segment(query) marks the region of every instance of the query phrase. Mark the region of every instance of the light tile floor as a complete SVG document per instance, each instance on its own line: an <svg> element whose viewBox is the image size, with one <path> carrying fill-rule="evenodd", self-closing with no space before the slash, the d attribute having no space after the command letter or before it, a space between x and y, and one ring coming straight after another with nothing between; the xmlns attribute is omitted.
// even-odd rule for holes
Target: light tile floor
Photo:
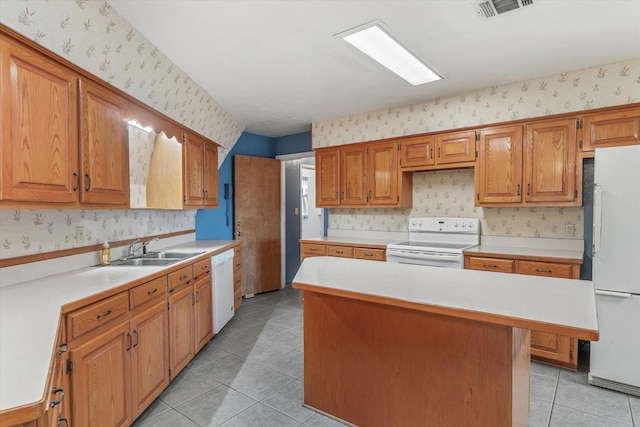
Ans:
<svg viewBox="0 0 640 427"><path fill-rule="evenodd" d="M288 287L281 290L262 294L250 299L243 299L242 305L228 324L194 359L153 404L133 424L138 427L251 426L295 427L342 426L344 425L303 407L303 344L302 311L299 291ZM586 372L574 372L533 362L531 368L531 406L529 426L570 427L640 426L640 398L587 385Z"/></svg>

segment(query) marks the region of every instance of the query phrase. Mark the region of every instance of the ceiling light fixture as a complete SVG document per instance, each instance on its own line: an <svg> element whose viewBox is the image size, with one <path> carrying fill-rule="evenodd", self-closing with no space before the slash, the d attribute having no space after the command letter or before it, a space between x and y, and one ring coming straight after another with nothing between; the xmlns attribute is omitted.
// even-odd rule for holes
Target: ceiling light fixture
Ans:
<svg viewBox="0 0 640 427"><path fill-rule="evenodd" d="M442 79L443 78L431 69L394 38L383 26L382 21L376 20L334 35L343 39L407 81L415 86Z"/></svg>

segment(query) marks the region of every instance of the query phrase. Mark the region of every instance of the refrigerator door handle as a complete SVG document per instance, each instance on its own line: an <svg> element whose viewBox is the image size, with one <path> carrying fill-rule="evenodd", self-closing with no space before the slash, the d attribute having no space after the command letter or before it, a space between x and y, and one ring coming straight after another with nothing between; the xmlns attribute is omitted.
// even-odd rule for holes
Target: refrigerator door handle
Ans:
<svg viewBox="0 0 640 427"><path fill-rule="evenodd" d="M594 186L594 195L593 232L593 236L592 253L595 254L600 252L601 242L602 218L602 187L596 183Z"/></svg>
<svg viewBox="0 0 640 427"><path fill-rule="evenodd" d="M624 299L631 297L631 293L620 292L601 290L595 290L595 294L597 295L613 297L620 298L626 298Z"/></svg>

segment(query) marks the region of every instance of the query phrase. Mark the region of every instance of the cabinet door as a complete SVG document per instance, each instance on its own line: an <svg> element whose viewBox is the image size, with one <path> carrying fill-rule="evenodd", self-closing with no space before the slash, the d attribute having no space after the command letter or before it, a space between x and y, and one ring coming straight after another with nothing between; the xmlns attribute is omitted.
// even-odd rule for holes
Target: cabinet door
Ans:
<svg viewBox="0 0 640 427"><path fill-rule="evenodd" d="M215 144L204 142L204 182L205 194L204 205L208 207L218 207L218 152L217 147Z"/></svg>
<svg viewBox="0 0 640 427"><path fill-rule="evenodd" d="M183 369L194 356L194 329L193 306L195 303L195 297L193 291L193 286L189 285L174 291L169 298L170 308L169 326L170 346L170 358L171 376L174 377Z"/></svg>
<svg viewBox="0 0 640 427"><path fill-rule="evenodd" d="M525 202L573 202L576 198L576 152L577 148L575 119L568 119L535 123L526 125L526 142L524 159L524 166Z"/></svg>
<svg viewBox="0 0 640 427"><path fill-rule="evenodd" d="M204 174L204 147L205 141L201 138L191 134L186 134L184 145L184 207L189 206L194 207L203 206L205 193L203 176Z"/></svg>
<svg viewBox="0 0 640 427"><path fill-rule="evenodd" d="M466 162L471 162L475 161L475 149L476 135L475 131L468 131L464 132L460 132L441 134L436 136L437 156L436 160L437 164L461 163Z"/></svg>
<svg viewBox="0 0 640 427"><path fill-rule="evenodd" d="M101 86L87 81L80 81L80 154L82 167L81 186L81 203L99 203L128 206L129 202L129 171L128 160L129 156L127 123L125 122L127 101L121 97Z"/></svg>
<svg viewBox="0 0 640 427"><path fill-rule="evenodd" d="M1 160L0 198L18 201L43 202L76 202L79 182L78 167L77 100L77 76L69 70L33 51L0 38L1 120L0 156Z"/></svg>
<svg viewBox="0 0 640 427"><path fill-rule="evenodd" d="M507 126L484 129L480 131L479 152L475 172L476 205L491 204L518 203L522 201L522 126Z"/></svg>
<svg viewBox="0 0 640 427"><path fill-rule="evenodd" d="M341 185L340 204L347 206L363 206L367 204L367 155L366 146L358 145L353 147L342 148L340 153L341 165L341 176L340 181Z"/></svg>
<svg viewBox="0 0 640 427"><path fill-rule="evenodd" d="M340 202L340 151L337 147L330 149L320 149L316 151L316 205L319 207L327 207L338 206Z"/></svg>
<svg viewBox="0 0 640 427"><path fill-rule="evenodd" d="M195 354L213 337L213 318L212 295L212 281L211 274L208 274L194 284L195 292L194 330L195 336Z"/></svg>
<svg viewBox="0 0 640 427"><path fill-rule="evenodd" d="M158 298L157 302L147 309L134 316L130 322L130 327L133 341L131 354L132 372L132 385L133 419L140 415L166 387L169 383L168 311L165 298Z"/></svg>
<svg viewBox="0 0 640 427"><path fill-rule="evenodd" d="M604 113L583 116L583 151L593 151L599 147L615 146L640 144L640 108L637 107L609 113Z"/></svg>
<svg viewBox="0 0 640 427"><path fill-rule="evenodd" d="M399 172L398 153L398 143L381 143L368 145L368 156L367 163L368 175L367 182L368 192L367 199L369 205L380 205L393 206L397 205L399 201L398 192L398 176Z"/></svg>
<svg viewBox="0 0 640 427"><path fill-rule="evenodd" d="M435 144L435 138L431 136L411 138L402 141L401 146L401 167L406 168L411 167L430 166L435 164L434 150Z"/></svg>
<svg viewBox="0 0 640 427"><path fill-rule="evenodd" d="M130 371L130 353L133 343L132 337L129 331L129 322L123 322L101 333L96 333L94 338L77 347L69 350L69 356L73 364L73 369L70 376L72 399L71 407L73 424L79 426L105 427L124 426L129 426L132 420L131 414Z"/></svg>

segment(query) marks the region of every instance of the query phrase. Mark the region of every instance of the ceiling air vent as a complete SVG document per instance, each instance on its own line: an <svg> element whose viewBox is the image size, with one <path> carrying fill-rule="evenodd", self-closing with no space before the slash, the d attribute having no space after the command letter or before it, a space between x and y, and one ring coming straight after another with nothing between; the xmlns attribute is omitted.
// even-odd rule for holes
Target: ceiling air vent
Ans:
<svg viewBox="0 0 640 427"><path fill-rule="evenodd" d="M531 5L533 4L533 0L486 0L473 3L479 17L483 20L494 17L507 12Z"/></svg>

